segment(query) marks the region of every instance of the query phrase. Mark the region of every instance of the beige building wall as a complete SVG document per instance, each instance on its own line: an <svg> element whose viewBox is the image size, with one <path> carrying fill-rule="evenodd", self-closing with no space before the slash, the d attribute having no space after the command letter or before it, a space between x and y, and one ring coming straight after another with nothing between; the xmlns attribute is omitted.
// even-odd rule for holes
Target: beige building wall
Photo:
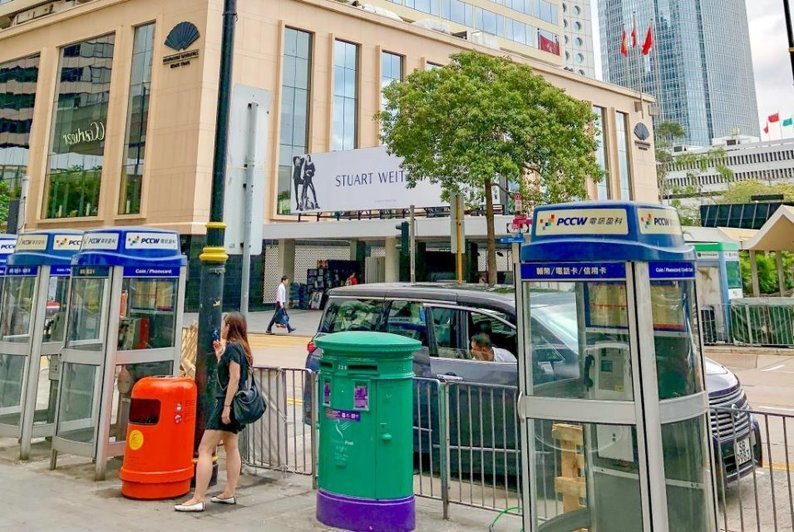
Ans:
<svg viewBox="0 0 794 532"><path fill-rule="evenodd" d="M57 226L90 227L109 225L145 224L173 229L185 234L202 234L208 218L221 36L222 0L95 0L64 12L0 31L0 62L37 52L41 54L29 167L31 202L26 221L28 228ZM446 64L449 55L470 48L493 54L493 50L451 36L399 22L328 0L240 0L234 61L234 82L270 90L274 95L267 138L259 144L266 161L266 221L296 219L292 216L275 216L281 97L280 93L284 26L314 33L309 136L309 152L328 151L331 146L334 39L341 39L360 44L358 120L358 147L366 147L378 144L378 127L372 118L380 106L380 53L385 50L405 56L405 72L426 67L427 62ZM44 185L60 46L111 32L116 34L99 213L96 217L42 220ZM637 149L631 131L638 121L650 126L650 117L639 112L637 95L627 90L577 76L544 62L514 55L515 60L525 62L569 94L607 109L606 135L608 172L612 191L620 191L618 153L614 118L615 110L629 114L628 140L634 200L655 201L657 197L654 151ZM117 215L134 26L156 21L155 44L141 215ZM198 49L200 57L177 69L162 64L162 58L174 52L162 44L172 27L183 20L196 24L202 36L190 49ZM595 186L591 184L591 197L595 197Z"/></svg>

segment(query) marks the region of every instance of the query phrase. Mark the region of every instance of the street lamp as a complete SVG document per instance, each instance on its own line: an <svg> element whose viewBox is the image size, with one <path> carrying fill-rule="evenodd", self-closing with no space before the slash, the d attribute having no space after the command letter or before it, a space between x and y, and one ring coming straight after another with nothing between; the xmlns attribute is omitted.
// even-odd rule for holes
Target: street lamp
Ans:
<svg viewBox="0 0 794 532"><path fill-rule="evenodd" d="M209 221L206 225L207 231L206 244L199 258L201 262L197 352L195 378L198 390L197 414L194 449L197 450L206 425L207 417L213 405L212 389L208 377L214 373L217 363L212 346L213 337L220 334L225 264L228 258L224 246L224 231L226 226L223 222L224 190L227 154L227 143L231 92L234 39L236 20L236 0L224 0L218 99L217 108L210 213Z"/></svg>
<svg viewBox="0 0 794 532"><path fill-rule="evenodd" d="M783 0L788 40L789 51L792 70L792 75L794 78L794 25L792 21L792 0Z"/></svg>

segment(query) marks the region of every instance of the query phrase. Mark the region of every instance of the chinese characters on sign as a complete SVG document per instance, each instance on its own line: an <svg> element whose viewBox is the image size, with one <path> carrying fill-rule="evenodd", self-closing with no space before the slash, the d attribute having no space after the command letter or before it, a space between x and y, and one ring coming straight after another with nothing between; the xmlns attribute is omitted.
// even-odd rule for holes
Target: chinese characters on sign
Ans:
<svg viewBox="0 0 794 532"><path fill-rule="evenodd" d="M526 263L521 265L521 275L523 280L583 280L624 279L626 275L624 262L616 263L577 262L575 263L543 263Z"/></svg>

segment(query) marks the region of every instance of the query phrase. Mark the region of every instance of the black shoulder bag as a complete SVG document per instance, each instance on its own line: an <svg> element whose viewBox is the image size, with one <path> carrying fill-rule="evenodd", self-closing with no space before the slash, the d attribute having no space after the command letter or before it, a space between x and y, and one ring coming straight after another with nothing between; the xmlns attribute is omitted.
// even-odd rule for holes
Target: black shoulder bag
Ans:
<svg viewBox="0 0 794 532"><path fill-rule="evenodd" d="M262 395L253 377L247 358L243 353L248 375L244 388L242 380L239 384L239 387L232 400L232 407L233 419L242 426L253 423L262 417L266 409L266 404Z"/></svg>

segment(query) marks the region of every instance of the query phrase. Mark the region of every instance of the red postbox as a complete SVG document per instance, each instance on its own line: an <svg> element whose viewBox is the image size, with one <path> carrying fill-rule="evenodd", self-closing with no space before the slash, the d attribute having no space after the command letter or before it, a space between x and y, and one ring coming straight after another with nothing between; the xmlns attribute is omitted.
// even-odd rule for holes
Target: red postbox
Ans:
<svg viewBox="0 0 794 532"><path fill-rule="evenodd" d="M122 496L135 499L163 499L181 496L189 492L194 471L193 458L193 444L196 416L197 389L193 379L176 377L145 377L136 383L132 390L125 452L119 477L122 481Z"/></svg>

